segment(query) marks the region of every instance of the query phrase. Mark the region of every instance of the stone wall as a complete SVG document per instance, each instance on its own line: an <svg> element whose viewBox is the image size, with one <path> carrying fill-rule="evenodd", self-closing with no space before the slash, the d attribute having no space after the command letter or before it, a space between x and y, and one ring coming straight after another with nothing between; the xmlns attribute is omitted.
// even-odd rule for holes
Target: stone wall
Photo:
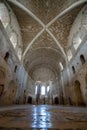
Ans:
<svg viewBox="0 0 87 130"><path fill-rule="evenodd" d="M68 40L69 50L70 48L73 55L72 59L71 59L67 65L67 67L63 70L62 74L61 85L63 89L63 97L66 98L68 104L70 104L77 105L81 105L81 103L79 100L79 99L82 100L80 97L84 98L83 99L83 103L82 105L87 104L87 90L86 85L87 87L86 81L86 77L87 69L86 71L87 63L87 18L86 20L87 14L86 16L87 12L87 5L85 5L76 18L72 26L69 37L68 36ZM74 44L76 44L78 43L78 38L77 40L77 42L75 43L74 38L77 38L80 37L81 38L81 42L78 48L76 49L74 48ZM76 87L76 83L80 85L79 86L78 88L80 88L79 93L77 93L75 92L78 85ZM80 104L78 104L79 101L80 103Z"/></svg>
<svg viewBox="0 0 87 130"><path fill-rule="evenodd" d="M4 90L1 96L1 100L0 98L1 104L6 104L19 103L23 103L23 93L26 86L26 82L28 77L28 75L23 66L20 62L18 57L11 43L1 22L0 23L0 55L1 59L0 61L0 65L3 69L5 72ZM15 82L12 84L10 84L11 81Z"/></svg>
<svg viewBox="0 0 87 130"><path fill-rule="evenodd" d="M78 52L74 58L73 58L68 67L69 67L70 73L70 87L69 85L71 91L74 86L75 81L78 80L80 82L81 86L80 85L81 89L82 95L84 99L84 101L86 104L87 106L87 90L86 85L87 87L86 81L86 77L87 71L86 66L87 68L87 49L86 51L87 46L87 42L85 42L83 46L81 46L80 50ZM82 63L80 57L82 55L83 55L85 60L85 63ZM73 73L72 67L73 65L75 69L75 73ZM71 92L72 94L72 91Z"/></svg>

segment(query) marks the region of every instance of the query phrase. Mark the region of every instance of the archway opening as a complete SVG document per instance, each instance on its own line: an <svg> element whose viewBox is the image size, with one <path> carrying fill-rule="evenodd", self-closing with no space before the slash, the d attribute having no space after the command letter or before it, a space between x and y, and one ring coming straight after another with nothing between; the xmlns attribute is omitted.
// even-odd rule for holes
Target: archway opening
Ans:
<svg viewBox="0 0 87 130"><path fill-rule="evenodd" d="M85 105L82 94L81 89L81 85L79 81L77 79L74 83L74 88L75 98L75 102L76 106L84 106Z"/></svg>
<svg viewBox="0 0 87 130"><path fill-rule="evenodd" d="M15 104L16 102L16 97L17 87L14 81L15 80L11 80L9 83L9 84L8 88L3 97L3 104L8 105Z"/></svg>
<svg viewBox="0 0 87 130"><path fill-rule="evenodd" d="M54 102L56 105L59 104L59 100L58 97L55 97L54 100Z"/></svg>
<svg viewBox="0 0 87 130"><path fill-rule="evenodd" d="M32 104L32 97L30 95L28 98L28 103L31 104Z"/></svg>

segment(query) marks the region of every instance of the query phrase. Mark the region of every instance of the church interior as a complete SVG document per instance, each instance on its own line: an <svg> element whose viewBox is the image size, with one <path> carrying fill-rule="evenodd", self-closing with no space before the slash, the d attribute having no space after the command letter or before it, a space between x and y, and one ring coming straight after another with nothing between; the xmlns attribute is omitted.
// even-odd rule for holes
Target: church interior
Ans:
<svg viewBox="0 0 87 130"><path fill-rule="evenodd" d="M87 67L87 16L87 0L0 0L0 130L64 130L87 130Z"/></svg>

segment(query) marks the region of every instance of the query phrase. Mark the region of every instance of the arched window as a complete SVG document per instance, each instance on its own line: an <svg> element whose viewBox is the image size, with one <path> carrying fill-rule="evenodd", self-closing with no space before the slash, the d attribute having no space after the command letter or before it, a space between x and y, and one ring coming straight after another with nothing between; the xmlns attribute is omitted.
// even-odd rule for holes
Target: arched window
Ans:
<svg viewBox="0 0 87 130"><path fill-rule="evenodd" d="M18 48L18 52L17 53L20 60L21 60L22 53L21 48Z"/></svg>
<svg viewBox="0 0 87 130"><path fill-rule="evenodd" d="M59 64L62 72L63 69L63 66L61 62L59 62Z"/></svg>
<svg viewBox="0 0 87 130"><path fill-rule="evenodd" d="M73 73L75 73L75 67L73 65L72 68Z"/></svg>
<svg viewBox="0 0 87 130"><path fill-rule="evenodd" d="M17 64L14 69L14 72L16 72L17 68Z"/></svg>
<svg viewBox="0 0 87 130"><path fill-rule="evenodd" d="M68 50L68 61L70 61L72 57L72 53L71 50Z"/></svg>
<svg viewBox="0 0 87 130"><path fill-rule="evenodd" d="M6 62L9 57L9 52L6 52L5 57L4 58Z"/></svg>
<svg viewBox="0 0 87 130"><path fill-rule="evenodd" d="M45 86L42 86L41 89L41 95L45 95Z"/></svg>
<svg viewBox="0 0 87 130"><path fill-rule="evenodd" d="M15 48L17 44L17 34L14 32L12 32L11 35L10 40L12 43L12 44L14 47Z"/></svg>
<svg viewBox="0 0 87 130"><path fill-rule="evenodd" d="M38 88L39 87L35 86L35 94L37 94Z"/></svg>
<svg viewBox="0 0 87 130"><path fill-rule="evenodd" d="M5 3L0 3L0 19L4 27L6 28L10 21L9 13L7 7L3 4Z"/></svg>
<svg viewBox="0 0 87 130"><path fill-rule="evenodd" d="M49 92L50 88L51 87L47 86L47 92Z"/></svg>
<svg viewBox="0 0 87 130"><path fill-rule="evenodd" d="M86 63L85 62L85 59L83 55L80 55L80 59L82 64Z"/></svg>
<svg viewBox="0 0 87 130"><path fill-rule="evenodd" d="M76 33L73 37L73 45L75 49L76 50L77 50L82 41L82 40L79 33Z"/></svg>

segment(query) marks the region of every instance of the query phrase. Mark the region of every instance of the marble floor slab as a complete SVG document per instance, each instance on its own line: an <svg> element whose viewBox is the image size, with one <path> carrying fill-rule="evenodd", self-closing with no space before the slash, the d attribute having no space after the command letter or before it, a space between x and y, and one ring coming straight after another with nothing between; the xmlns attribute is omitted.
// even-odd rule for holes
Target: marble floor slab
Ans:
<svg viewBox="0 0 87 130"><path fill-rule="evenodd" d="M87 130L87 108L79 107L68 107L60 106L42 105L18 105L20 106L15 106L1 107L0 110L0 130L49 130L47 129L52 130Z"/></svg>

